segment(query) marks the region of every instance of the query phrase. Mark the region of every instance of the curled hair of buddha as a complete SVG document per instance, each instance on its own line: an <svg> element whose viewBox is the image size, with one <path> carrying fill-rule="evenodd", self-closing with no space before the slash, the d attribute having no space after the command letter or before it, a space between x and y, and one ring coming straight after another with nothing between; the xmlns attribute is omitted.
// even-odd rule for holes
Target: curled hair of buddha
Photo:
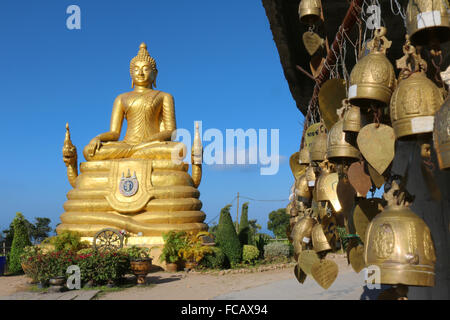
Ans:
<svg viewBox="0 0 450 320"><path fill-rule="evenodd" d="M139 50L137 56L136 56L131 60L130 65L130 74L132 74L134 67L135 63L139 61L148 62L152 71L157 74L156 62L150 55L147 50L147 46L144 42L140 44ZM153 84L156 86L155 82Z"/></svg>

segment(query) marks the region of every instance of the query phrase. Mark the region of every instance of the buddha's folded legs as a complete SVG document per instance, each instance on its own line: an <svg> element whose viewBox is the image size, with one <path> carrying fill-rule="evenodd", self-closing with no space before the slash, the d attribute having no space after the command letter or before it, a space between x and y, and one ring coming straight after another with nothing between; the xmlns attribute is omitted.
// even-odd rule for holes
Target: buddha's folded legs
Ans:
<svg viewBox="0 0 450 320"><path fill-rule="evenodd" d="M179 142L169 141L165 141L163 142L149 143L145 143L138 145L133 148L132 154L132 158L139 159L161 159L170 160L170 159L177 160L181 160L185 158L186 152L186 148L184 144Z"/></svg>
<svg viewBox="0 0 450 320"><path fill-rule="evenodd" d="M133 146L128 144L124 142L106 142L102 144L99 150L97 150L93 156L89 155L88 146L85 147L83 151L86 160L89 161L99 160L114 159L129 158L133 151Z"/></svg>
<svg viewBox="0 0 450 320"><path fill-rule="evenodd" d="M141 143L137 145L131 145L125 142L122 141L118 142L107 142L103 143L99 150L96 151L94 156L89 155L88 146L85 147L83 153L87 161L114 159L130 158L137 159L167 159L165 160L173 159L182 160L186 154L186 148L183 143L170 141Z"/></svg>

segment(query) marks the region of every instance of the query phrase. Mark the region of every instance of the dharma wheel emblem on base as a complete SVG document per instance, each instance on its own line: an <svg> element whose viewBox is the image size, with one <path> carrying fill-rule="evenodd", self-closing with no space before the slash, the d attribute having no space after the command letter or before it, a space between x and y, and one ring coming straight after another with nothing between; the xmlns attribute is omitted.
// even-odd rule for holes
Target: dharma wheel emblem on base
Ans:
<svg viewBox="0 0 450 320"><path fill-rule="evenodd" d="M126 178L123 173L122 176L119 186L119 190L121 194L127 197L130 197L136 194L138 190L139 184L136 175L135 171L134 174L131 178L130 173L130 171L128 171L128 174Z"/></svg>

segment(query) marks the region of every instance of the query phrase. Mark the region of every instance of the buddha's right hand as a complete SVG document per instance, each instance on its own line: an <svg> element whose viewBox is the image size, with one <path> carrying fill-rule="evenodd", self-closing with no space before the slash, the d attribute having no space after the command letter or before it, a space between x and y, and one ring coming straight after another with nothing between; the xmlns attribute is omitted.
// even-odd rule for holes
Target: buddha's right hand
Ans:
<svg viewBox="0 0 450 320"><path fill-rule="evenodd" d="M87 148L88 154L92 157L94 156L96 151L99 150L102 144L101 140L97 138L93 138L95 139L92 139Z"/></svg>

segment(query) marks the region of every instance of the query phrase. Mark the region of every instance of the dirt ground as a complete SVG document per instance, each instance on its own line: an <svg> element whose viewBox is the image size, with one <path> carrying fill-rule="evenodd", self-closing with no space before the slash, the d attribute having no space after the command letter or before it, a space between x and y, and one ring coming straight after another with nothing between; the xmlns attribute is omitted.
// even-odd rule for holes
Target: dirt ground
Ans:
<svg viewBox="0 0 450 320"><path fill-rule="evenodd" d="M231 292L239 291L283 280L294 279L293 267L289 268L279 269L262 272L235 274L227 274L223 275L179 272L180 273L154 272L147 275L147 282L152 286L134 287L119 291L104 293L99 296L100 300L178 300L182 299L195 300L213 299L215 297ZM26 291L30 289L29 279L25 276L4 276L0 278L0 296L7 296L17 292ZM346 274L353 271L347 264L345 256L337 256L333 259L338 265L340 274Z"/></svg>
<svg viewBox="0 0 450 320"><path fill-rule="evenodd" d="M283 280L295 279L292 266L291 268L279 269L269 271L253 273L216 275L180 273L178 274L170 274L163 272L150 273L147 277L147 281L156 285L151 287L135 287L121 291L107 293L100 296L100 300L201 300L212 299L218 296L231 292L244 290ZM354 272L348 264L345 256L336 255L333 259L338 265L340 275Z"/></svg>
<svg viewBox="0 0 450 320"><path fill-rule="evenodd" d="M22 276L0 276L0 297L3 296L7 296L17 292L26 291L30 289L31 288L30 279L24 275L20 275Z"/></svg>

